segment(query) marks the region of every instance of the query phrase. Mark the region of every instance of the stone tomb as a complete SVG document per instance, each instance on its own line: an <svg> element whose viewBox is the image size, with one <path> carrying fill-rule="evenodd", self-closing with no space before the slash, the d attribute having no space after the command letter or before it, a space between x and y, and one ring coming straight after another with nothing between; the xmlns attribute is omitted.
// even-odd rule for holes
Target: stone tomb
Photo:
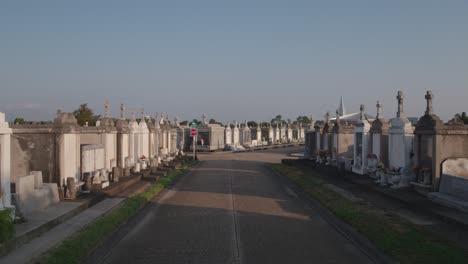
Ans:
<svg viewBox="0 0 468 264"><path fill-rule="evenodd" d="M388 167L388 121L382 117L382 106L378 100L376 107L377 107L377 115L369 131L370 135L370 141L369 139L370 146L369 148L370 152L370 156L367 161L367 170L372 176L376 171L379 163L383 163L383 167Z"/></svg>
<svg viewBox="0 0 468 264"><path fill-rule="evenodd" d="M86 181L88 177L92 177L92 183L94 187L101 188L105 188L109 186L109 182L108 173L105 168L104 155L104 146L100 144L91 144L89 145L81 145L81 181Z"/></svg>
<svg viewBox="0 0 468 264"><path fill-rule="evenodd" d="M414 167L416 175L415 180L411 183L416 191L422 194L429 194L428 197L439 203L453 207L460 208L460 204L466 203L468 187L466 183L468 179L468 126L464 125L462 121L455 118L446 124L443 123L438 116L434 114L432 107L433 94L428 90L425 96L427 103L425 115L420 118L416 126L415 135L415 157L416 163Z"/></svg>
<svg viewBox="0 0 468 264"><path fill-rule="evenodd" d="M224 135L225 141L225 145L229 145L228 146L232 144L232 131L230 126L232 125L228 124L225 128L225 132L224 130L225 136Z"/></svg>
<svg viewBox="0 0 468 264"><path fill-rule="evenodd" d="M5 120L5 114L0 112L0 210L7 208L13 209L11 202L11 192L10 188L11 182L11 156L10 143L12 131L8 124Z"/></svg>
<svg viewBox="0 0 468 264"><path fill-rule="evenodd" d="M368 152L370 124L366 118L364 111L364 105L361 105L360 110L360 118L354 130L355 139L354 142L354 163L352 168L352 172L363 175L366 174Z"/></svg>
<svg viewBox="0 0 468 264"><path fill-rule="evenodd" d="M31 175L24 176L19 178L15 188L17 192L13 195L18 209L26 218L31 213L36 211L45 209L51 205L60 202L59 196L58 187L56 183L43 183L42 178L42 173L39 171L31 171Z"/></svg>
<svg viewBox="0 0 468 264"><path fill-rule="evenodd" d="M335 121L335 124L332 129L332 159L334 165L338 165L340 161L353 159L354 132L354 127L346 122L341 121L337 112L337 117Z"/></svg>
<svg viewBox="0 0 468 264"><path fill-rule="evenodd" d="M232 145L234 146L238 146L239 144L239 131L238 124L235 120L234 123L232 130Z"/></svg>
<svg viewBox="0 0 468 264"><path fill-rule="evenodd" d="M445 174L443 174L440 179L440 187L438 192L433 192L428 194L428 198L433 201L442 205L454 208L464 212L468 213L468 177L462 177Z"/></svg>
<svg viewBox="0 0 468 264"><path fill-rule="evenodd" d="M406 116L403 110L403 94L400 90L397 95L398 107L397 117L390 120L389 136L388 140L389 156L389 171L386 176L388 182L394 188L408 187L413 179L412 167L414 128L409 120Z"/></svg>

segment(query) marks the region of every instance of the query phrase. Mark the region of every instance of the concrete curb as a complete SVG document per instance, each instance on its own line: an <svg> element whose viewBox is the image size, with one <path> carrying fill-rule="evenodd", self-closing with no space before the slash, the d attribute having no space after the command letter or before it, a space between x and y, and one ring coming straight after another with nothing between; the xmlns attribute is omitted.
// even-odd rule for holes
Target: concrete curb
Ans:
<svg viewBox="0 0 468 264"><path fill-rule="evenodd" d="M348 224L339 219L332 213L318 202L312 198L300 187L285 176L276 171L267 165L268 169L274 174L280 178L285 184L289 188L294 192L295 192L299 199L306 203L309 206L317 210L322 218L347 239L351 242L375 263L393 264L398 263L379 249L369 240Z"/></svg>

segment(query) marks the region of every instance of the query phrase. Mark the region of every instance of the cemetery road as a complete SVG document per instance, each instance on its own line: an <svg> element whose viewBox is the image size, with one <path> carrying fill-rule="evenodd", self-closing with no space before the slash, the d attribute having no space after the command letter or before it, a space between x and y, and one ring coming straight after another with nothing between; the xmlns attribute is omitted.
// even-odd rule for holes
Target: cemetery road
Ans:
<svg viewBox="0 0 468 264"><path fill-rule="evenodd" d="M282 183L282 179L270 170L268 164L278 162L292 152L299 152L299 147L256 152L199 155L202 162L180 178L175 185L143 209L141 213L124 226L98 249L86 262L91 263L203 263L208 264L241 263L373 263L365 254L324 220L315 209L310 207Z"/></svg>

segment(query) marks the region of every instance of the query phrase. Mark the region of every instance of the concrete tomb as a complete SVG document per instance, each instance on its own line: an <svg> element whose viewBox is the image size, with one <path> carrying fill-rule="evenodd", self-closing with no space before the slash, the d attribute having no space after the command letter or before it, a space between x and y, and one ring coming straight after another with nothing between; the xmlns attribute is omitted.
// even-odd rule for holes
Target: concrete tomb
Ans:
<svg viewBox="0 0 468 264"><path fill-rule="evenodd" d="M414 129L411 122L406 116L403 109L403 101L404 97L402 92L399 90L397 97L398 109L396 118L390 119L390 127L388 131L389 136L388 141L389 155L389 171L386 175L388 183L394 188L409 187L414 177L412 170L413 163L412 159L414 155L413 151Z"/></svg>
<svg viewBox="0 0 468 264"><path fill-rule="evenodd" d="M360 110L360 118L354 130L354 138L355 136L354 145L354 163L352 169L353 172L359 174L364 175L366 172L368 154L369 136L370 126L369 122L366 118L364 111L364 105L361 105Z"/></svg>

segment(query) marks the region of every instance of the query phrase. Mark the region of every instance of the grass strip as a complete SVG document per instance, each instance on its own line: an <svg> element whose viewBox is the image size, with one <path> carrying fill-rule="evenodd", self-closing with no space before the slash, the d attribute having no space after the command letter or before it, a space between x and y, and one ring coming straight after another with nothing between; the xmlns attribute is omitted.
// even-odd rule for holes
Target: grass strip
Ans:
<svg viewBox="0 0 468 264"><path fill-rule="evenodd" d="M134 197L128 199L108 213L102 216L82 230L66 240L44 257L39 263L66 263L68 264L79 263L83 257L88 255L101 243L131 217L137 213L144 205L171 183L181 174L187 170L194 162L183 165L179 170L173 171L142 193Z"/></svg>
<svg viewBox="0 0 468 264"><path fill-rule="evenodd" d="M435 235L426 231L402 218L397 215L375 207L368 203L362 202L353 202L345 198L322 185L326 183L319 174L310 168L289 166L281 164L273 164L272 167L275 171L287 177L306 192L307 194L329 210L340 219L349 224L375 244L378 248L394 259L401 263L425 263L429 264L434 263L468 263L468 252L462 248L458 247L455 243L441 239Z"/></svg>

